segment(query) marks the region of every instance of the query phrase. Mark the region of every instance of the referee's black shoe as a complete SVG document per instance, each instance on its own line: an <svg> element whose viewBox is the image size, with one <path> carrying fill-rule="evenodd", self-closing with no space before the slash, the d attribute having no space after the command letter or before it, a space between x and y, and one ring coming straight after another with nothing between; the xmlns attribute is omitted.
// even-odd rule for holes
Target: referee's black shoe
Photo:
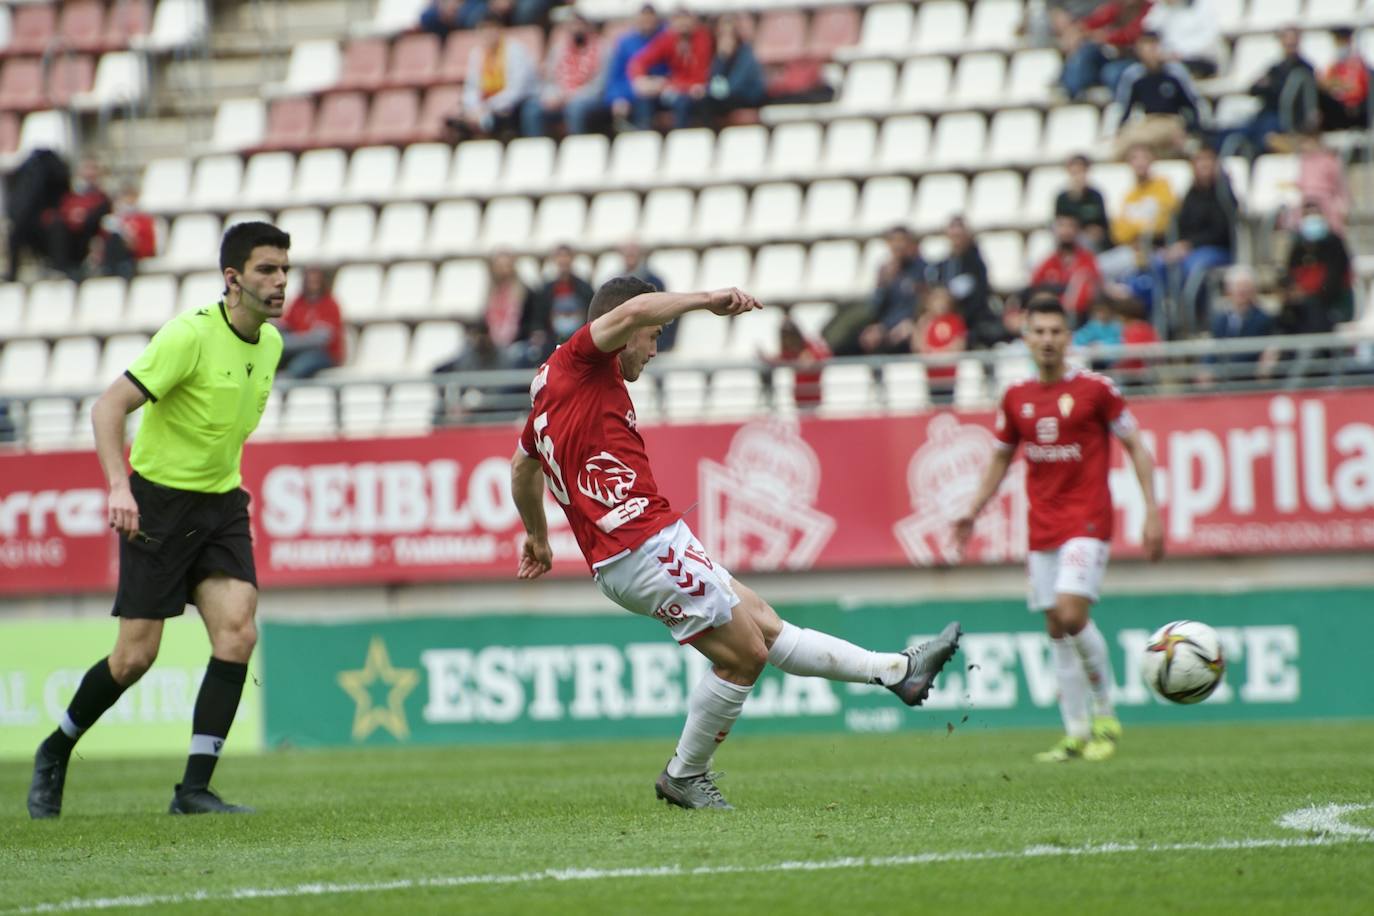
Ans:
<svg viewBox="0 0 1374 916"><path fill-rule="evenodd" d="M169 810L169 814L253 814L255 809L250 807L230 804L225 802L215 793L207 787L187 787L177 784Z"/></svg>
<svg viewBox="0 0 1374 916"><path fill-rule="evenodd" d="M36 753L32 780L27 802L28 810L32 819L56 818L61 812L66 774L70 758L48 751L45 743L40 745Z"/></svg>

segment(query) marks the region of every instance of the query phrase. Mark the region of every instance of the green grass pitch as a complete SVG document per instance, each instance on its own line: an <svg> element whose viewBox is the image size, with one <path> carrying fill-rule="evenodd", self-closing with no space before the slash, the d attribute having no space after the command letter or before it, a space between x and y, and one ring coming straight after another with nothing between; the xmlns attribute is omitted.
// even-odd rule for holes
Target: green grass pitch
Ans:
<svg viewBox="0 0 1374 916"><path fill-rule="evenodd" d="M750 737L744 721L717 759L735 812L683 812L654 801L652 783L671 747L660 741L535 746L284 753L225 761L216 783L229 800L258 805L254 817L173 818L164 814L179 761L73 761L65 816L58 821L30 823L22 808L30 768L12 761L0 769L0 913L59 911L234 913L834 913L1374 913L1374 723L1129 728L1119 758L1104 764L1035 765L1029 755L1053 742L1050 732L980 730L974 721L950 734L930 732L883 736ZM1298 829L1278 823L1289 812L1338 804L1355 807Z"/></svg>

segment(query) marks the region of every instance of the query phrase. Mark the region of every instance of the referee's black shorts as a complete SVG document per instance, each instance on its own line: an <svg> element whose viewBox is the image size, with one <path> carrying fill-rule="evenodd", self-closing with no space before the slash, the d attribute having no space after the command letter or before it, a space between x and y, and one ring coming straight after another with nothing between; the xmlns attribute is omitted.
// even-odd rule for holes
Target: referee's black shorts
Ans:
<svg viewBox="0 0 1374 916"><path fill-rule="evenodd" d="M140 533L132 540L120 537L119 578L113 616L141 619L165 619L183 614L186 605L194 603L194 590L200 582L216 573L257 585L248 509L250 497L242 488L219 494L181 490L156 484L134 473L129 480L139 513Z"/></svg>

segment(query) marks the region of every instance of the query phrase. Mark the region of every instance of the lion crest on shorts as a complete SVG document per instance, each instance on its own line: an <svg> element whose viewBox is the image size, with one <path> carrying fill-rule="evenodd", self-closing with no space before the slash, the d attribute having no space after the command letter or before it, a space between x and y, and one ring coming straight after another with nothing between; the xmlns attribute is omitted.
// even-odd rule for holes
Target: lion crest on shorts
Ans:
<svg viewBox="0 0 1374 916"><path fill-rule="evenodd" d="M578 488L584 495L609 507L614 507L624 502L637 478L637 474L622 461L607 451L603 451L588 460L578 476Z"/></svg>

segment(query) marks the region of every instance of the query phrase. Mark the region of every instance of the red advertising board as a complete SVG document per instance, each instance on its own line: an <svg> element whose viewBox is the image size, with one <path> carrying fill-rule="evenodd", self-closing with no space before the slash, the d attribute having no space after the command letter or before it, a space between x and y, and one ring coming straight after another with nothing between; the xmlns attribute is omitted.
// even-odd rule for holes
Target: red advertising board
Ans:
<svg viewBox="0 0 1374 916"><path fill-rule="evenodd" d="M969 502L992 448L991 413L936 412L917 416L789 420L772 417L741 424L662 425L643 428L657 480L711 552L733 570L862 568L953 563L949 526ZM256 443L244 456L245 485L254 496L254 527L260 582L267 586L511 577L521 529L509 492L509 461L518 433L513 427L448 431L425 438ZM1132 405L1159 466L1156 481L1172 555L1289 553L1374 548L1374 389L1333 392L1143 399ZM94 454L16 454L0 458L0 593L63 592L112 588L116 546L104 523L104 489ZM1019 460L998 498L980 520L969 560L1010 563L1023 555L1026 541L1024 488ZM1117 448L1110 477L1116 509L1115 555L1138 555L1142 497L1132 471ZM587 575L566 523L549 500L556 575Z"/></svg>

